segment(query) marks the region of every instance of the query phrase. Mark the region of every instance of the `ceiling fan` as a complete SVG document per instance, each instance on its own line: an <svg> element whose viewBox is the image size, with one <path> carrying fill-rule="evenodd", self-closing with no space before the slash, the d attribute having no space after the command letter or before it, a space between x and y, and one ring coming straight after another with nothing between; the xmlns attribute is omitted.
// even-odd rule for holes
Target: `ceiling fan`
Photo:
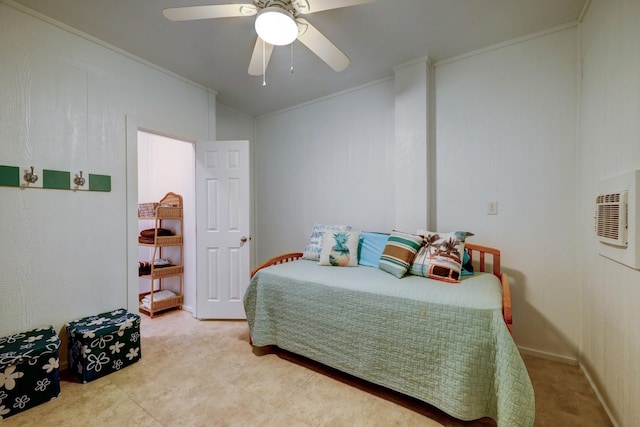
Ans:
<svg viewBox="0 0 640 427"><path fill-rule="evenodd" d="M376 0L253 0L253 3L243 4L229 4L194 6L170 8L162 10L165 17L173 21L183 21L218 18L257 16L255 26L258 35L249 64L248 73L255 76L263 75L269 62L274 46L290 44L297 39L336 71L342 71L350 65L350 59L317 29L301 16L317 12L373 2Z"/></svg>

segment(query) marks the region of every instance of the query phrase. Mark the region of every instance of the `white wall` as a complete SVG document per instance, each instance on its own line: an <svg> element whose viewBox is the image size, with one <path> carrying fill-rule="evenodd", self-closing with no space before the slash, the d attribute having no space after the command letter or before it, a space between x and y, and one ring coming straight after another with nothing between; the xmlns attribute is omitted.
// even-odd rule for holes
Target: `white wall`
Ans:
<svg viewBox="0 0 640 427"><path fill-rule="evenodd" d="M181 195L183 199L183 260L179 261L180 252L178 247L164 247L162 256L175 262L180 262L184 265L183 286L183 309L194 312L196 305L196 241L195 226L196 222L195 177L195 147L193 143L174 139L146 132L138 132L138 203L159 202L169 191ZM179 292L179 277L163 278L163 288ZM150 261L153 255L153 247L139 247L139 260ZM172 229L176 234L180 234L180 225L178 221L165 220L162 227ZM139 292L149 292L151 281L147 279L139 279ZM139 230L154 227L154 221L139 221Z"/></svg>
<svg viewBox="0 0 640 427"><path fill-rule="evenodd" d="M429 140L431 122L429 104L430 93L429 89L431 68L429 60L425 58L394 67L395 102L394 107L394 137L395 145L393 149L394 165L395 194L394 205L403 207L395 210L394 228L414 232L417 228L430 229L429 225L432 218L428 218L430 197L426 196L430 192L428 179L431 175Z"/></svg>
<svg viewBox="0 0 640 427"><path fill-rule="evenodd" d="M218 103L216 109L216 140L246 140L253 141L255 134L253 117L237 111Z"/></svg>
<svg viewBox="0 0 640 427"><path fill-rule="evenodd" d="M436 180L437 229L468 228L476 233L475 241L502 248L503 266L512 278L516 341L523 347L562 358L575 359L579 342L580 360L621 426L632 425L638 420L640 340L639 326L640 273L599 256L592 234L592 201L600 179L640 167L640 50L640 5L634 0L592 2L582 25L583 82L577 82L576 30L566 29L436 65ZM185 131L191 140L209 140L215 133L215 106L208 91L69 30L0 3L0 164L95 172L112 176L112 192L98 193L0 188L0 335L51 323L59 330L70 319L127 304L127 247L136 247L127 228L128 177L125 115ZM390 230L399 208L389 201L394 199L394 81L384 81L256 120L256 240L258 260L289 250L302 250L313 222L344 222L366 230ZM252 139L251 119L224 109L217 115L222 124L218 139ZM485 215L488 200L498 200L499 215ZM581 108L576 148L576 104Z"/></svg>
<svg viewBox="0 0 640 427"><path fill-rule="evenodd" d="M476 233L471 241L501 248L503 270L510 276L514 319L514 337L520 347L576 361L580 322L580 287L576 278L575 249L575 210L577 66L576 28L572 27L497 47L493 49L436 65L436 194L437 228L441 230L465 229ZM487 215L488 201L498 201L498 215Z"/></svg>
<svg viewBox="0 0 640 427"><path fill-rule="evenodd" d="M581 362L606 402L613 417L620 426L636 426L640 420L640 312L640 272L598 255L598 244L593 232L594 200L599 191L599 181L640 168L640 16L640 3L636 0L611 0L605 2L592 0L581 25L581 47L583 62L579 135L580 143L578 155L579 169L577 191L579 198L577 245L579 264L578 277L584 289L583 299Z"/></svg>
<svg viewBox="0 0 640 427"><path fill-rule="evenodd" d="M129 253L136 242L135 230L129 230L127 182L132 181L137 188L137 177L127 175L126 117L150 117L169 128L189 130L191 140L207 140L210 133L211 112L216 110L208 91L70 30L0 3L0 139L0 164L17 166L30 165L51 169L75 171L80 170L111 176L112 190L107 193L52 190L23 190L0 186L0 336L49 323L60 332L65 321L127 305L130 301L128 283L129 277L137 278L136 264L130 264L131 272L127 271ZM132 203L134 227L136 196ZM137 294L137 280L132 285Z"/></svg>
<svg viewBox="0 0 640 427"><path fill-rule="evenodd" d="M522 348L576 362L580 325L580 288L575 276L575 210L577 67L576 26L525 39L437 65L435 79L436 150L434 160L436 182L428 185L436 190L436 228L445 231L468 229L476 234L473 241L503 249L503 267L512 279L516 340ZM398 144L393 119L396 98L391 81L381 83L257 119L256 172L258 239L255 243L259 260L287 251L302 250L313 222L348 223L358 229L388 231L397 227L398 212L408 208L395 202L398 180L402 180L406 190L417 189L416 197L425 202L424 186L427 170L418 171L414 181L405 179L394 172ZM486 203L491 200L499 201L499 215L486 216ZM416 152L422 158L430 151L419 146ZM424 227L428 218L424 218L412 228Z"/></svg>
<svg viewBox="0 0 640 427"><path fill-rule="evenodd" d="M314 223L348 224L359 230L390 230L395 226L394 190L396 183L394 173L394 82L386 80L276 114L257 118L255 153L256 230L254 242L256 258L260 262L280 253L303 250Z"/></svg>

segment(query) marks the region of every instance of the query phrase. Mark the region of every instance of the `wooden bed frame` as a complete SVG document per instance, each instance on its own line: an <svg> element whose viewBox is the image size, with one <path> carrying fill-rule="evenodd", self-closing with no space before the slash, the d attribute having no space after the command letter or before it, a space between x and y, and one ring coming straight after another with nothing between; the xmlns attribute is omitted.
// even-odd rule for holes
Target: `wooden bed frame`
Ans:
<svg viewBox="0 0 640 427"><path fill-rule="evenodd" d="M492 273L501 281L502 291L502 311L504 320L509 331L512 335L512 311L508 276L501 272L500 255L500 250L493 248L466 242L465 247L469 253L472 262L474 262L474 255L478 253L478 259L474 266L477 265L479 272L485 272L486 266L489 260L485 259L487 254L491 255L492 267ZM297 260L303 257L303 253L299 252L293 252L277 256L266 261L255 268L251 273L251 278L260 270L268 266L280 264Z"/></svg>

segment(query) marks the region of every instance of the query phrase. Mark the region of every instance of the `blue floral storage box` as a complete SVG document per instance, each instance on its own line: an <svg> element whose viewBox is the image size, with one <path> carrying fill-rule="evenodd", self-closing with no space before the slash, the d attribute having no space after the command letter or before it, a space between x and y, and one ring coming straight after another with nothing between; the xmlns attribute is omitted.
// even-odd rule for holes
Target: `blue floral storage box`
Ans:
<svg viewBox="0 0 640 427"><path fill-rule="evenodd" d="M59 372L59 352L60 340L52 326L37 329L0 338L0 420L56 398L60 395Z"/></svg>
<svg viewBox="0 0 640 427"><path fill-rule="evenodd" d="M138 361L141 357L140 322L140 316L123 309L119 309L107 312L73 321L66 324L66 328L68 340L69 368L81 382L86 383L121 369Z"/></svg>

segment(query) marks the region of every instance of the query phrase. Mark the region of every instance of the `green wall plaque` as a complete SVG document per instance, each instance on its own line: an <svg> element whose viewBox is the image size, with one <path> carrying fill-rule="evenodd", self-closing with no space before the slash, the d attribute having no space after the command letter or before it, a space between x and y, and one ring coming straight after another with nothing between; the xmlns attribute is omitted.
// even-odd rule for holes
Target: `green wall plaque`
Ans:
<svg viewBox="0 0 640 427"><path fill-rule="evenodd" d="M70 189L70 172L66 171L59 171L43 169L43 188L52 189Z"/></svg>
<svg viewBox="0 0 640 427"><path fill-rule="evenodd" d="M20 184L20 171L18 167L10 166L4 166L0 165L0 186L11 186L18 187Z"/></svg>

